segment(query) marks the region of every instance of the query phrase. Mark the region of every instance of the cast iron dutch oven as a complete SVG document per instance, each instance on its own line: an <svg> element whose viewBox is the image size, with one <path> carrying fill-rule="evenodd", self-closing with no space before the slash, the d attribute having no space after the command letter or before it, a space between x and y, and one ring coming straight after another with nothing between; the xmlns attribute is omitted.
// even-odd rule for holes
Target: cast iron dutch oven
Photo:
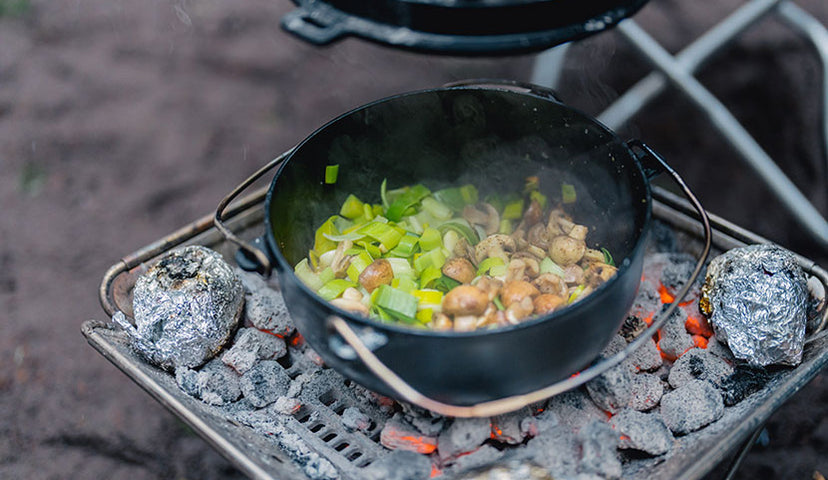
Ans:
<svg viewBox="0 0 828 480"><path fill-rule="evenodd" d="M277 270L282 293L298 330L330 367L374 391L419 403L436 410L443 404L466 406L526 395L566 379L593 362L622 324L639 286L646 240L651 222L651 195L649 177L666 170L682 181L653 151L640 142L625 142L592 118L560 102L547 89L508 82L459 84L398 95L362 106L327 123L285 155L267 193L264 244L267 260L259 252L260 263L271 263ZM348 194L356 194L361 200L380 204L380 185L385 179L389 189L420 182L432 189L473 182L481 191L520 192L527 176L538 176L552 202L560 200L560 183L574 184L578 201L567 209L577 223L592 227L587 239L590 246L608 248L619 266L617 274L585 299L557 312L505 328L461 333L414 329L367 319L330 305L305 286L293 273L293 267L308 254L317 227L338 210ZM324 183L327 165L339 165L336 184ZM457 416L469 413L462 410L449 412Z"/></svg>

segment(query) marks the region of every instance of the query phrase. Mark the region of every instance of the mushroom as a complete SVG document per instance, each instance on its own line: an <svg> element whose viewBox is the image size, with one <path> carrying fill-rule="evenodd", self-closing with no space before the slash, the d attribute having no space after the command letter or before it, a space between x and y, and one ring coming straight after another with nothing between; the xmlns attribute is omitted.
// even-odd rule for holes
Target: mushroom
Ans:
<svg viewBox="0 0 828 480"><path fill-rule="evenodd" d="M592 263L584 273L585 283L590 286L596 287L608 281L617 271L616 267L601 263Z"/></svg>
<svg viewBox="0 0 828 480"><path fill-rule="evenodd" d="M391 263L386 259L382 258L375 260L364 269L358 278L359 282L369 293L378 287L383 284L390 284L394 277Z"/></svg>
<svg viewBox="0 0 828 480"><path fill-rule="evenodd" d="M340 278L344 277L351 262L352 257L345 254L346 251L352 248L353 242L349 240L342 240L337 247L331 263L331 267L334 273L335 277Z"/></svg>
<svg viewBox="0 0 828 480"><path fill-rule="evenodd" d="M342 298L337 298L330 301L331 304L336 306L344 310L348 311L362 314L367 316L369 314L369 310L367 306L360 301L350 299Z"/></svg>
<svg viewBox="0 0 828 480"><path fill-rule="evenodd" d="M521 301L525 298L529 298L531 303L532 298L540 294L537 288L530 283L522 280L513 281L507 282L504 286L501 293L501 300L504 306L508 308L513 304Z"/></svg>
<svg viewBox="0 0 828 480"><path fill-rule="evenodd" d="M533 281L533 285L538 289L541 294L552 294L561 295L565 294L567 287L563 279L559 276L552 273L545 273L540 275Z"/></svg>
<svg viewBox="0 0 828 480"><path fill-rule="evenodd" d="M521 259L512 259L509 263L507 269L506 280L507 282L515 280L523 280L526 267L524 263Z"/></svg>
<svg viewBox="0 0 828 480"><path fill-rule="evenodd" d="M342 292L341 298L349 300L362 301L363 295L357 288L350 287Z"/></svg>
<svg viewBox="0 0 828 480"><path fill-rule="evenodd" d="M455 315L455 323L457 320L457 316L472 315L479 315L483 313L488 305L489 299L486 293L476 287L468 285L461 285L454 288L447 293L443 299L442 304L442 312L451 315Z"/></svg>
<svg viewBox="0 0 828 480"><path fill-rule="evenodd" d="M584 272L583 268L577 265L570 265L564 269L564 275L563 280L568 284L573 284L578 285L584 282Z"/></svg>
<svg viewBox="0 0 828 480"><path fill-rule="evenodd" d="M521 251L516 253L512 257L512 262L516 259L520 260L524 264L525 268L524 274L532 279L538 276L539 274L540 265L537 258L532 254L527 251Z"/></svg>
<svg viewBox="0 0 828 480"><path fill-rule="evenodd" d="M588 232L588 227L581 225L574 225L568 234L571 237L581 241L585 240L586 236Z"/></svg>
<svg viewBox="0 0 828 480"><path fill-rule="evenodd" d="M528 230L526 238L529 244L540 248L546 250L549 246L554 235L551 235L546 225L539 223L533 226Z"/></svg>
<svg viewBox="0 0 828 480"><path fill-rule="evenodd" d="M585 261L592 262L604 263L605 257L603 252L595 249L587 248L583 258Z"/></svg>
<svg viewBox="0 0 828 480"><path fill-rule="evenodd" d="M500 218L498 212L490 203L482 202L476 206L468 205L464 207L463 216L468 222L474 225L482 225L487 235L495 234L500 228ZM483 208L481 210L477 207Z"/></svg>
<svg viewBox="0 0 828 480"><path fill-rule="evenodd" d="M464 237L460 237L451 251L453 255L460 258L464 258L471 261L472 263L476 262L476 252L475 247L472 247Z"/></svg>
<svg viewBox="0 0 828 480"><path fill-rule="evenodd" d="M529 228L537 224L541 221L542 215L542 208L537 200L532 199L529 205L523 215L523 219L520 223L520 228Z"/></svg>
<svg viewBox="0 0 828 480"><path fill-rule="evenodd" d="M453 328L453 324L450 318L446 314L440 313L434 313L432 320L432 325L433 329L438 330L450 330Z"/></svg>
<svg viewBox="0 0 828 480"><path fill-rule="evenodd" d="M466 284L470 283L475 278L475 269L469 260L460 257L456 257L448 260L442 267L442 273L447 276L461 283Z"/></svg>
<svg viewBox="0 0 828 480"><path fill-rule="evenodd" d="M586 250L586 245L583 239L577 239L567 235L559 235L553 239L549 248L549 255L554 262L562 266L567 266L577 263L583 256Z"/></svg>
<svg viewBox="0 0 828 480"><path fill-rule="evenodd" d="M503 284L499 279L483 276L478 280L476 284L476 288L486 293L487 297L490 302L494 300L500 293Z"/></svg>
<svg viewBox="0 0 828 480"><path fill-rule="evenodd" d="M504 263L508 264L510 260L509 256L506 252L514 252L516 245L513 238L504 234L494 234L487 237L479 242L475 248L475 258L478 263L489 257L498 257L504 260Z"/></svg>
<svg viewBox="0 0 828 480"><path fill-rule="evenodd" d="M533 301L534 311L537 314L541 314L550 313L561 306L566 304L566 300L562 296L548 293L537 296Z"/></svg>
<svg viewBox="0 0 828 480"><path fill-rule="evenodd" d="M516 324L533 313L534 309L533 303L531 297L525 297L520 300L510 305L506 310L506 317L509 323Z"/></svg>
<svg viewBox="0 0 828 480"><path fill-rule="evenodd" d="M478 319L475 315L461 315L455 317L453 327L454 331L471 331L475 330Z"/></svg>

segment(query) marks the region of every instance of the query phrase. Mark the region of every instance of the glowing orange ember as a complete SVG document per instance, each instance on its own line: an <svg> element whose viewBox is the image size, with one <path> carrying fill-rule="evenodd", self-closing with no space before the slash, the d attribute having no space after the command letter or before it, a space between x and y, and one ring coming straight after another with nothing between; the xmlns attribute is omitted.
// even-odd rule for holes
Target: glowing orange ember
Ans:
<svg viewBox="0 0 828 480"><path fill-rule="evenodd" d="M300 345L304 344L304 339L300 332L296 332L294 336L290 340L290 344L295 347L302 346Z"/></svg>
<svg viewBox="0 0 828 480"><path fill-rule="evenodd" d="M685 323L685 327L688 333L701 336L708 338L712 336L714 333L708 321L704 318L694 315L689 315Z"/></svg>
<svg viewBox="0 0 828 480"><path fill-rule="evenodd" d="M416 435L409 431L403 431L386 426L381 433L381 444L389 448L413 451L422 454L429 454L434 452L437 447L437 438L423 435Z"/></svg>
<svg viewBox="0 0 828 480"><path fill-rule="evenodd" d="M705 337L701 335L693 335L693 339L695 347L706 349L708 345L708 338Z"/></svg>
<svg viewBox="0 0 828 480"><path fill-rule="evenodd" d="M436 465L432 465L432 470L430 476L430 478L435 478L441 476L443 472Z"/></svg>

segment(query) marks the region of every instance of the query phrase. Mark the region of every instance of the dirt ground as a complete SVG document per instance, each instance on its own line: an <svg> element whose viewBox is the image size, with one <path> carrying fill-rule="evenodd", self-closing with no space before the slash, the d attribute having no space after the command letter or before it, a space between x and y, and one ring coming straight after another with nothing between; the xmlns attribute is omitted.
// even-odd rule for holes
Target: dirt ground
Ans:
<svg viewBox="0 0 828 480"><path fill-rule="evenodd" d="M97 301L97 287L106 269L124 255L205 214L245 176L335 116L372 99L470 77L530 78L533 57L460 59L400 52L350 39L326 48L312 47L279 30L278 19L293 7L287 0L220 1L216 0L0 0L0 265L0 479L128 478L133 479L242 478L238 471L85 343L78 329L86 319L106 319ZM821 70L809 46L775 19L765 19L703 69L699 78L723 99L824 215L828 212L828 166L818 141ZM827 265L828 252L820 250L688 102L672 91L644 110L623 134L640 138L656 147L698 192L706 208ZM737 478L817 478L815 471L828 476L828 376L821 374L773 416L766 445L754 448ZM571 51L563 72L562 98L594 115L648 70L615 31L578 43ZM636 18L674 53L741 3L735 0L697 2L653 0ZM828 24L828 4L823 0L805 0L796 3Z"/></svg>

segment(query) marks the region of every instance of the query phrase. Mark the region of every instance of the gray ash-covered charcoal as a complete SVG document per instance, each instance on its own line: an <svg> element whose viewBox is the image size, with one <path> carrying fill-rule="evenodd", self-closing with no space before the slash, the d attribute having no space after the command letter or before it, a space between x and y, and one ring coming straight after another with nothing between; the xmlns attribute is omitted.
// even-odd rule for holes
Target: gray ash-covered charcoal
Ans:
<svg viewBox="0 0 828 480"><path fill-rule="evenodd" d="M700 429L719 419L724 414L724 405L721 393L711 383L701 380L691 380L680 387L664 395L661 402L661 412L665 423L672 432L677 435L683 435Z"/></svg>
<svg viewBox="0 0 828 480"><path fill-rule="evenodd" d="M730 406L734 405L740 402L750 395L759 391L766 385L770 377L769 373L763 368L752 367L748 365L737 365L732 374L725 378L720 386L722 393L725 405Z"/></svg>
<svg viewBox="0 0 828 480"><path fill-rule="evenodd" d="M694 379L707 380L717 387L721 387L722 383L733 371L733 367L722 359L708 352L704 349L697 348L693 348L680 357L674 364L670 371L668 379L670 384L673 388L677 388L686 383Z"/></svg>
<svg viewBox="0 0 828 480"><path fill-rule="evenodd" d="M532 418L532 413L528 406L516 411L496 416L491 418L491 434L493 439L497 441L512 445L520 444L527 434L521 427L522 421L528 418Z"/></svg>
<svg viewBox="0 0 828 480"><path fill-rule="evenodd" d="M402 414L398 412L386 421L380 436L380 443L385 447L391 450L406 450L416 452L422 454L430 454L436 449L437 443L437 437L424 435L404 419Z"/></svg>
<svg viewBox="0 0 828 480"><path fill-rule="evenodd" d="M541 467L533 462L522 460L511 459L500 461L495 465L491 465L460 474L456 479L462 480L554 480L552 476L547 469Z"/></svg>
<svg viewBox="0 0 828 480"><path fill-rule="evenodd" d="M408 403L402 403L400 404L405 420L415 427L419 431L424 434L430 436L436 436L444 429L446 422L446 418L440 415L425 409L413 405Z"/></svg>
<svg viewBox="0 0 828 480"><path fill-rule="evenodd" d="M581 446L580 450L581 454L579 460L578 469L579 473L594 474L606 479L616 479L621 477L622 471L622 465L616 452L619 437L606 422L595 421L588 424L578 432L577 439Z"/></svg>
<svg viewBox="0 0 828 480"><path fill-rule="evenodd" d="M451 469L453 471L466 471L492 464L498 462L499 457L503 456L505 451L500 450L490 445L483 445L476 450L470 453L464 455L456 459Z"/></svg>
<svg viewBox="0 0 828 480"><path fill-rule="evenodd" d="M163 256L142 275L136 281L133 292L134 327L120 311L112 319L124 329L131 342L131 346L151 363L168 370L173 370L179 367L195 368L214 357L233 334L240 318L244 301L242 284L232 269L218 253L202 246L189 246L171 251Z"/></svg>
<svg viewBox="0 0 828 480"><path fill-rule="evenodd" d="M628 406L633 409L640 411L646 411L651 409L658 405L664 393L664 385L662 381L658 376L648 373L641 373L632 376L632 381L630 385L630 396Z"/></svg>
<svg viewBox="0 0 828 480"><path fill-rule="evenodd" d="M284 369L278 362L270 360L263 360L256 364L241 377L241 390L247 400L256 407L264 407L274 402L281 396L285 396L291 383L291 379L287 374Z"/></svg>
<svg viewBox="0 0 828 480"><path fill-rule="evenodd" d="M450 426L443 430L438 437L438 453L440 458L444 460L458 457L459 455L471 452L480 447L491 435L491 424L489 418L455 418Z"/></svg>
<svg viewBox="0 0 828 480"><path fill-rule="evenodd" d="M239 271L239 275L244 285L245 291L245 315L248 321L258 329L270 331L286 338L294 332L295 327L286 307L283 297L280 292L269 285L263 278L256 274Z"/></svg>
<svg viewBox="0 0 828 480"><path fill-rule="evenodd" d="M715 334L708 339L708 343L706 349L709 353L718 357L726 361L731 364L735 364L736 359L728 347L723 343L718 341Z"/></svg>
<svg viewBox="0 0 828 480"><path fill-rule="evenodd" d="M280 358L286 354L287 348L283 339L254 328L241 328L237 333L230 348L222 354L221 360L226 364L242 374L248 371L259 360Z"/></svg>
<svg viewBox="0 0 828 480"><path fill-rule="evenodd" d="M662 366L663 360L661 355L654 340L650 339L645 341L640 347L635 350L625 362L632 367L633 371L637 372L641 371L650 372L657 370Z"/></svg>
<svg viewBox="0 0 828 480"><path fill-rule="evenodd" d="M695 345L692 335L687 332L685 325L688 317L686 312L682 309L677 309L664 324L660 331L660 338L658 345L661 352L671 358L679 358L684 352L696 346Z"/></svg>
<svg viewBox="0 0 828 480"><path fill-rule="evenodd" d="M241 396L240 377L235 371L217 360L212 360L198 370L182 367L176 370L176 381L180 388L190 395L212 405L224 405L237 400Z"/></svg>
<svg viewBox="0 0 828 480"><path fill-rule="evenodd" d="M554 413L556 417L555 421L566 425L573 430L578 430L583 426L593 420L600 419L606 419L606 415L591 399L585 388L579 388L555 396L550 399L547 404L547 409L537 416L539 418Z"/></svg>
<svg viewBox="0 0 828 480"><path fill-rule="evenodd" d="M670 295L675 296L690 277L696 265L696 259L690 254L679 253L670 255L671 260L664 265L661 276L661 282ZM702 283L697 279L688 293L686 298L697 298Z"/></svg>
<svg viewBox="0 0 828 480"><path fill-rule="evenodd" d="M671 432L657 413L644 413L629 409L624 409L610 419L610 424L619 438L618 448L624 450L636 450L655 456L665 454L672 449L674 438Z"/></svg>
<svg viewBox="0 0 828 480"><path fill-rule="evenodd" d="M790 252L776 245L759 244L731 250L714 259L708 267L699 305L702 312L709 317L718 339L729 346L735 357L754 366L764 366L773 364L798 365L801 361L810 302L806 278L794 255Z"/></svg>
<svg viewBox="0 0 828 480"><path fill-rule="evenodd" d="M347 407L342 414L342 422L344 427L349 431L367 431L371 426L372 423L371 418L356 407Z"/></svg>
<svg viewBox="0 0 828 480"><path fill-rule="evenodd" d="M530 439L527 443L526 449L515 454L535 461L550 472L554 478L573 476L577 473L578 459L580 455L580 445L571 429L564 424L545 430L543 434Z"/></svg>
<svg viewBox="0 0 828 480"><path fill-rule="evenodd" d="M432 470L432 464L429 457L413 452L404 450L397 450L387 455L383 456L364 469L362 472L364 480L426 480L430 477Z"/></svg>
<svg viewBox="0 0 828 480"><path fill-rule="evenodd" d="M602 410L614 413L621 409L626 408L630 405L631 397L631 387L634 375L630 370L628 366L622 363L594 379L586 384L586 389L594 403Z"/></svg>

